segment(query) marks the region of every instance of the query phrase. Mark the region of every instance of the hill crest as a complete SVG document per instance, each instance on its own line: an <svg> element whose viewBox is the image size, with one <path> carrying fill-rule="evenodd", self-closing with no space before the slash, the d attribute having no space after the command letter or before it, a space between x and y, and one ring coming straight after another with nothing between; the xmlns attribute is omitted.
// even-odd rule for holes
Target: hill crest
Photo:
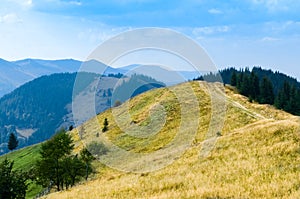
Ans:
<svg viewBox="0 0 300 199"><path fill-rule="evenodd" d="M74 153L78 152L85 144L92 140L108 140L125 150L137 153L148 154L160 150L174 139L178 125L178 106L175 96L168 90L177 89L181 90L190 83L199 102L200 112L198 120L200 125L190 145L180 157L172 157L172 163L158 170L139 174L129 172L125 173L98 163L94 163L99 172L97 178L75 187L70 190L48 195L47 198L91 198L96 196L100 198L195 198L296 198L300 196L300 192L298 188L299 182L295 177L300 175L299 163L300 159L299 146L300 139L299 134L299 118L279 110L269 105L262 105L249 102L247 98L236 93L234 88L229 86L225 87L226 99L226 112L224 125L219 136L216 131L212 137L207 137L212 109L210 95L210 89L222 89L222 84L216 83L193 82L181 84L170 88L156 89L135 97L116 109L118 114L122 114L124 108L129 107L132 121L141 126L149 124L148 114L155 103L161 103L167 109L166 122L166 127L156 134L147 138L138 138L127 135L120 129L113 119L112 110L110 109L90 120L80 127L70 132L76 142ZM110 123L108 132L101 134L98 139L96 135L104 118L108 118ZM200 156L201 150L210 144L214 145L206 156ZM164 161L164 155L153 159L151 167L157 165L160 161ZM129 160L118 162L124 166L137 165ZM120 157L116 156L120 160L125 160ZM211 142L212 138L216 142ZM101 161L105 160L105 156Z"/></svg>

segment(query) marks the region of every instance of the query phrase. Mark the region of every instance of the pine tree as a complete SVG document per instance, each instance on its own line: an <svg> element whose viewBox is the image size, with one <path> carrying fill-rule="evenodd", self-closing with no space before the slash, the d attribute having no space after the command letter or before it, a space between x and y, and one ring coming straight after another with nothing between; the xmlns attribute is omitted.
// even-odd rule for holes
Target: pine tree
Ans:
<svg viewBox="0 0 300 199"><path fill-rule="evenodd" d="M106 132L108 129L108 123L109 125L107 118L105 118L103 123L104 127L102 128L102 132Z"/></svg>
<svg viewBox="0 0 300 199"><path fill-rule="evenodd" d="M259 95L259 79L257 75L255 74L253 70L252 71L250 75L250 85L251 87L249 92L250 92L249 94L252 99L257 100L257 99Z"/></svg>
<svg viewBox="0 0 300 199"><path fill-rule="evenodd" d="M242 77L240 86L239 90L242 95L249 96L249 91L251 90L250 86L250 82L249 75L245 73Z"/></svg>
<svg viewBox="0 0 300 199"><path fill-rule="evenodd" d="M284 83L282 87L279 91L277 96L276 97L275 102L275 106L280 109L282 109L286 111L293 111L294 105L294 104L293 100L295 100L296 94L296 88L292 88L290 84L286 81L284 81ZM294 99L292 99L291 100L292 95Z"/></svg>
<svg viewBox="0 0 300 199"><path fill-rule="evenodd" d="M241 71L240 72L237 76L237 86L236 86L238 90L241 88L242 84L244 77L243 79L244 75L244 73L245 72Z"/></svg>
<svg viewBox="0 0 300 199"><path fill-rule="evenodd" d="M287 104L285 108L285 112L286 111L290 113L295 114L296 102L297 104L296 99L296 90L295 86L291 86L290 88L289 99L287 100Z"/></svg>
<svg viewBox="0 0 300 199"><path fill-rule="evenodd" d="M233 86L236 86L237 84L237 75L235 71L233 71L231 78L231 82L229 83Z"/></svg>
<svg viewBox="0 0 300 199"><path fill-rule="evenodd" d="M18 146L18 142L17 138L14 133L10 133L8 144L8 148L11 152L13 150Z"/></svg>
<svg viewBox="0 0 300 199"><path fill-rule="evenodd" d="M274 96L273 85L271 81L266 77L264 77L261 82L260 87L260 93L259 102L263 104L273 104L274 102Z"/></svg>

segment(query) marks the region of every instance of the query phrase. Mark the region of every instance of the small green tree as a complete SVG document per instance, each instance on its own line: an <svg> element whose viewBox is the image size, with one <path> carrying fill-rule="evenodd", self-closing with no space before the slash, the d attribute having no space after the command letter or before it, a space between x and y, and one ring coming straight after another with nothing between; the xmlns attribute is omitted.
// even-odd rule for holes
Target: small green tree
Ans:
<svg viewBox="0 0 300 199"><path fill-rule="evenodd" d="M37 182L44 186L48 186L50 182L54 182L54 186L55 184L58 192L63 186L63 171L62 167L63 163L62 164L63 159L69 155L74 147L74 145L70 135L66 133L66 130L61 130L49 140L42 144L40 153L41 155L41 160L37 162L36 168L37 172Z"/></svg>
<svg viewBox="0 0 300 199"><path fill-rule="evenodd" d="M109 125L107 118L105 118L103 123L104 127L102 128L102 132L106 132L108 129L108 123Z"/></svg>
<svg viewBox="0 0 300 199"><path fill-rule="evenodd" d="M29 178L29 174L19 171L13 171L13 167L14 163L13 160L11 163L9 160L5 159L4 161L0 163L0 198L3 199L12 199L16 198L21 199L25 198L27 189L29 184L28 182Z"/></svg>
<svg viewBox="0 0 300 199"><path fill-rule="evenodd" d="M15 149L18 145L18 141L17 138L14 133L10 133L9 139L8 142L8 149L11 151Z"/></svg>
<svg viewBox="0 0 300 199"><path fill-rule="evenodd" d="M109 122L108 124L108 120L109 119L105 118L103 124L104 126L108 126Z"/></svg>
<svg viewBox="0 0 300 199"><path fill-rule="evenodd" d="M85 178L87 181L89 173L89 172L91 169L91 165L90 167L92 160L94 160L95 159L93 155L91 154L87 148L85 148L81 150L80 153L80 157L85 164L86 168L86 174Z"/></svg>
<svg viewBox="0 0 300 199"><path fill-rule="evenodd" d="M67 190L69 186L74 186L76 182L78 182L82 176L83 177L85 174L85 169L84 171L85 166L83 161L78 158L76 154L75 156L73 156L65 157L62 161L63 179L66 188Z"/></svg>
<svg viewBox="0 0 300 199"><path fill-rule="evenodd" d="M69 131L72 131L74 129L73 125L70 125L69 127Z"/></svg>

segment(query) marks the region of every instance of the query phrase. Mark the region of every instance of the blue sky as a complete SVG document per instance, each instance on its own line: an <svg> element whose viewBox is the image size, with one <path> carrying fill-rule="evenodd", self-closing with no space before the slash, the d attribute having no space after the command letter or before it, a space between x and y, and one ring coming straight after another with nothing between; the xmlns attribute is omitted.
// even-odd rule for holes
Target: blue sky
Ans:
<svg viewBox="0 0 300 199"><path fill-rule="evenodd" d="M112 0L108 1L100 0L2 0L0 8L0 57L9 60L15 60L29 57L33 58L52 59L71 58L83 60L103 41L121 32L135 28L148 27L161 27L170 28L187 35L199 43L207 52L219 68L231 66L237 67L256 66L278 70L300 79L300 13L300 0L231 0L226 1L192 0Z"/></svg>

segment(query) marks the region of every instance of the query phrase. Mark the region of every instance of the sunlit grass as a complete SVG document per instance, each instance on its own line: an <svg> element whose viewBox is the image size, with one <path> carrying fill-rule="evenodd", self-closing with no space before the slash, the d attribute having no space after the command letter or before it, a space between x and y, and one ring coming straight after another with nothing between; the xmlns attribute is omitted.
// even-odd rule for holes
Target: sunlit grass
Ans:
<svg viewBox="0 0 300 199"><path fill-rule="evenodd" d="M275 109L268 105L261 105L249 102L248 99L235 93L234 89L226 87L226 117L222 131L213 148L207 156L198 156L203 144L210 124L211 110L211 100L209 95L207 82L192 82L191 84L199 103L200 109L199 118L194 118L195 114L192 109L188 120L199 120L199 126L190 148L179 158L174 160L172 164L156 171L139 174L122 172L105 166L98 162L93 163L98 172L96 178L66 191L50 194L45 198L207 198L300 198L300 151L299 118ZM99 139L103 136L115 144L124 149L140 153L151 153L170 143L176 135L180 120L180 107L174 95L165 88L151 91L140 95L128 102L129 112L136 125L144 125L149 124L149 112L155 103L165 104L166 116L166 124L158 133L147 138L138 138L128 135L119 128L110 109L84 124L84 133L82 137L85 142ZM72 134L76 143L75 151L83 147L75 129ZM109 122L108 131L103 134L100 131L105 117ZM121 116L125 111L126 103L114 110ZM176 89L185 89L188 83L176 85ZM215 84L215 90L222 84ZM99 138L95 135L98 133L102 134ZM127 128L131 123L124 123ZM186 101L188 107L190 102Z"/></svg>

